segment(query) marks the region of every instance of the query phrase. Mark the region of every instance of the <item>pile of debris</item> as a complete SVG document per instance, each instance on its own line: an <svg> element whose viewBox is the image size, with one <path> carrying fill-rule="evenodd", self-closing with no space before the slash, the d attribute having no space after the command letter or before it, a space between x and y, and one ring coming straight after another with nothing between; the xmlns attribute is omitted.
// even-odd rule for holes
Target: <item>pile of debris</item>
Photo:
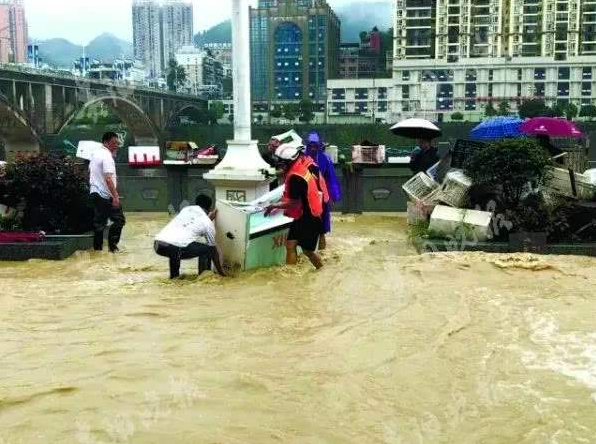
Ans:
<svg viewBox="0 0 596 444"><path fill-rule="evenodd" d="M430 219L429 230L441 236L454 236L464 237L469 240L484 241L492 238L491 225L493 213L465 208L469 202L469 195L472 184L472 180L465 175L462 167L466 156L471 150L481 148L482 144L463 140L458 140L454 148L446 151L435 165L425 172L418 173L403 185L403 189L410 199L407 206L409 224L415 224L422 221L426 222Z"/></svg>
<svg viewBox="0 0 596 444"><path fill-rule="evenodd" d="M439 162L425 172L418 173L402 186L409 198L408 207L408 224L429 223L429 231L441 237L462 239L482 242L494 238L491 228L494 220L499 218L492 212L473 209L470 193L474 182L464 174L463 164L473 152L484 147L484 143L458 140L455 145L442 155ZM596 208L596 168L579 173L570 168L562 168L553 160L552 166L548 167L545 184L538 190L528 182L528 194L540 192L546 201L558 202L562 200L573 205Z"/></svg>

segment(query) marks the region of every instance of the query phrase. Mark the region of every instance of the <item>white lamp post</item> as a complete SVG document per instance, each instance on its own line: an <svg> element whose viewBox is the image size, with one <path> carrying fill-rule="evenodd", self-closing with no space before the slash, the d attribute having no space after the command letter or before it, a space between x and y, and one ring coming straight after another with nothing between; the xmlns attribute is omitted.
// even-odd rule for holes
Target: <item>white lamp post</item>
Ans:
<svg viewBox="0 0 596 444"><path fill-rule="evenodd" d="M216 198L220 200L245 201L252 201L268 192L270 180L269 174L273 175L274 171L262 158L257 147L257 141L252 140L251 131L250 55L249 9L247 0L232 0L232 34L233 68L234 122L234 140L228 141L228 148L226 154L220 163L212 170L203 177L215 184Z"/></svg>

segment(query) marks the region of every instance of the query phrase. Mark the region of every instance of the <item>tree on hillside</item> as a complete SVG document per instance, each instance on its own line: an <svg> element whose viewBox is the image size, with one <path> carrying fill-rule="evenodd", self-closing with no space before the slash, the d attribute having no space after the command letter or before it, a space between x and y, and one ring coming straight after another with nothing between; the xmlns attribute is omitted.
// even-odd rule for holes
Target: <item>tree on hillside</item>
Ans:
<svg viewBox="0 0 596 444"><path fill-rule="evenodd" d="M494 107L494 106L492 102L488 102L485 108L485 116L488 117L492 117L497 115L497 111Z"/></svg>
<svg viewBox="0 0 596 444"><path fill-rule="evenodd" d="M586 106L582 106L582 107L579 114L580 117L585 117L589 119L589 120L593 120L596 116L596 106L594 105L584 105Z"/></svg>
<svg viewBox="0 0 596 444"><path fill-rule="evenodd" d="M171 59L168 64L167 76L166 79L169 90L175 92L180 88L186 83L187 77L186 73L183 67L178 64L176 60Z"/></svg>
<svg viewBox="0 0 596 444"><path fill-rule="evenodd" d="M544 100L540 99L533 99L529 100L523 101L519 107L519 115L522 119L548 115L552 112L545 104Z"/></svg>

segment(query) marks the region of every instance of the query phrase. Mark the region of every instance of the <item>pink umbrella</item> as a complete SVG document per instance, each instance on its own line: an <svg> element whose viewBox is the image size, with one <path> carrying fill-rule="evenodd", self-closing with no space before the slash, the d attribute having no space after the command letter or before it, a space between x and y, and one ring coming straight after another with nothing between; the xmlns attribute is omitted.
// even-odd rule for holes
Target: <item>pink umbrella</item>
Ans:
<svg viewBox="0 0 596 444"><path fill-rule="evenodd" d="M535 136L542 135L557 138L579 138L583 137L583 133L571 122L565 119L550 117L536 117L528 120L523 123L520 129L522 133Z"/></svg>

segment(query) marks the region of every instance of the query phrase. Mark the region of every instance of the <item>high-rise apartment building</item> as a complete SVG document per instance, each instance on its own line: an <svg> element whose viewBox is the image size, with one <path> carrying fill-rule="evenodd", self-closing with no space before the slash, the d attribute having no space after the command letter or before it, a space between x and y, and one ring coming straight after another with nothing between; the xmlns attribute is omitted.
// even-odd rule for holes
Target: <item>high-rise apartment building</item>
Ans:
<svg viewBox="0 0 596 444"><path fill-rule="evenodd" d="M172 0L166 0L161 9L162 35L162 45L163 63L166 67L170 59L174 59L177 51L184 46L188 46L193 44L193 7L192 3L188 1Z"/></svg>
<svg viewBox="0 0 596 444"><path fill-rule="evenodd" d="M192 46L186 46L179 49L175 55L176 62L185 69L187 79L188 89L191 94L198 94L202 91L209 90L221 93L223 86L224 71L221 61L217 60L210 51Z"/></svg>
<svg viewBox="0 0 596 444"><path fill-rule="evenodd" d="M270 108L274 104L309 99L318 104L320 108L325 108L326 84L328 78L337 76L339 69L340 21L325 0L259 0L258 6L250 10L251 30L251 66L252 100Z"/></svg>
<svg viewBox="0 0 596 444"><path fill-rule="evenodd" d="M134 55L135 59L143 62L147 70L150 77L158 77L162 74L163 68L163 51L161 33L161 14L160 5L154 0L133 0L132 10L133 30L133 41Z"/></svg>
<svg viewBox="0 0 596 444"><path fill-rule="evenodd" d="M133 42L135 59L142 61L147 68L150 77L159 77L164 73L170 60L175 58L176 51L182 47L192 45L193 35L193 8L191 2L178 0L168 0L164 3L154 0L133 0L132 10L133 24Z"/></svg>
<svg viewBox="0 0 596 444"><path fill-rule="evenodd" d="M0 63L6 63L10 62L19 63L23 63L27 62L28 30L23 0L0 0Z"/></svg>
<svg viewBox="0 0 596 444"><path fill-rule="evenodd" d="M578 107L596 103L596 0L395 0L394 40L394 78L397 90L392 108L396 116L423 114L440 119L445 115L457 111L471 118L482 114L488 102L500 103L506 100L514 110L517 103L530 98L542 98L549 104L559 101L574 103Z"/></svg>

